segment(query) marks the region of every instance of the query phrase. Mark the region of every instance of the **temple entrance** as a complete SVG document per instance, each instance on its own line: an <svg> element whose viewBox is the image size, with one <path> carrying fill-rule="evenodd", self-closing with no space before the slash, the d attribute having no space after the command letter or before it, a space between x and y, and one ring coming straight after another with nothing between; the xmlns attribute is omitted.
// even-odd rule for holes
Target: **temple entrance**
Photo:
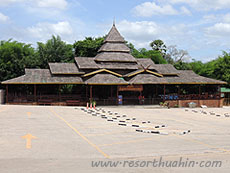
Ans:
<svg viewBox="0 0 230 173"><path fill-rule="evenodd" d="M143 85L129 85L125 86L118 86L118 95L122 96L122 104L125 105L133 105L144 104L144 97L142 93L143 93Z"/></svg>
<svg viewBox="0 0 230 173"><path fill-rule="evenodd" d="M92 101L96 102L97 105L117 105L117 86L113 85L89 85L87 86L86 87L86 94L87 102L91 102Z"/></svg>
<svg viewBox="0 0 230 173"><path fill-rule="evenodd" d="M120 95L122 96L122 104L125 105L136 105L141 104L140 97L142 97L140 92L138 91L120 91L119 94Z"/></svg>

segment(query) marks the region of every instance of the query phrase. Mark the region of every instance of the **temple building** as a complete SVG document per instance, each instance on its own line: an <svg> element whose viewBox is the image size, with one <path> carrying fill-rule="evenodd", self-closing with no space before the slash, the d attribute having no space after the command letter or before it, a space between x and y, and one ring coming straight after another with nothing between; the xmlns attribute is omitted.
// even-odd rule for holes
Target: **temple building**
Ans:
<svg viewBox="0 0 230 173"><path fill-rule="evenodd" d="M6 87L6 104L12 104L71 105L86 105L87 102L94 101L99 105L115 105L119 104L130 105L146 104L151 105L166 102L171 106L177 107L179 106L186 107L191 102L195 102L197 106L204 105L211 107L221 107L223 103L220 93L220 86L226 84L225 82L200 76L189 70L188 71L175 69L173 65L169 64L155 64L150 58L135 58L131 55L130 50L127 46L123 37L122 37L114 24L105 39L103 44L95 57L75 57L75 63L49 63L49 69L25 69L25 75L2 82Z"/></svg>

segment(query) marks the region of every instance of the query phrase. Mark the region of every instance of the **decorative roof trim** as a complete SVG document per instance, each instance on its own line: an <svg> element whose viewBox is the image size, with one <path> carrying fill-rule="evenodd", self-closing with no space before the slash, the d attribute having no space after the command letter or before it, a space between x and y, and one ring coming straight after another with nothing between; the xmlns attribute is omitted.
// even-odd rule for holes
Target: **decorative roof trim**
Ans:
<svg viewBox="0 0 230 173"><path fill-rule="evenodd" d="M146 70L146 72L153 74L160 77L163 77L163 75L152 71L150 70Z"/></svg>
<svg viewBox="0 0 230 173"><path fill-rule="evenodd" d="M138 70L134 73L128 75L127 77L131 77L140 73L144 72L146 70L142 69L144 70Z"/></svg>
<svg viewBox="0 0 230 173"><path fill-rule="evenodd" d="M106 72L110 73L119 77L121 77L123 76L115 72L105 69L99 69L101 70L97 70L84 75L82 76L85 77L96 74L102 72Z"/></svg>
<svg viewBox="0 0 230 173"><path fill-rule="evenodd" d="M145 72L147 72L155 75L161 77L163 77L163 75L149 70L145 69L141 70L139 70L134 73L128 75L127 77L131 77L138 74Z"/></svg>

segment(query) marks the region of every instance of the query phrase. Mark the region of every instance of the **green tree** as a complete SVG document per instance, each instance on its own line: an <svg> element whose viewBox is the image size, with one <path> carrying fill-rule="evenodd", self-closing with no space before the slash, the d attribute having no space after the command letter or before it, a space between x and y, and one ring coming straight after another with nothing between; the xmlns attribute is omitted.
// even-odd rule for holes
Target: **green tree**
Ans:
<svg viewBox="0 0 230 173"><path fill-rule="evenodd" d="M139 54L136 55L136 58L151 58L154 63L157 64L167 64L167 61L163 58L161 53L159 51L153 50L148 50L144 48L143 48L139 50Z"/></svg>
<svg viewBox="0 0 230 173"><path fill-rule="evenodd" d="M137 57L139 56L140 52L136 49L132 43L127 43L127 45L130 49L130 54L131 52L132 56Z"/></svg>
<svg viewBox="0 0 230 173"><path fill-rule="evenodd" d="M48 68L48 63L51 62L73 62L74 60L74 53L73 46L70 44L68 44L61 40L60 36L52 36L52 38L50 39L45 43L38 42L37 52L39 59L39 64L40 68Z"/></svg>
<svg viewBox="0 0 230 173"><path fill-rule="evenodd" d="M93 57L97 55L97 52L102 45L104 40L104 37L93 38L91 37L87 37L83 40L75 42L73 46L75 50L75 56L80 57Z"/></svg>
<svg viewBox="0 0 230 173"><path fill-rule="evenodd" d="M213 75L215 75L215 78L221 80L225 81L229 83L230 83L230 53L224 52L223 51L223 56L221 56L216 60L215 61L213 65Z"/></svg>
<svg viewBox="0 0 230 173"><path fill-rule="evenodd" d="M178 70L191 70L192 69L189 63L181 61L177 62L174 64L174 67Z"/></svg>
<svg viewBox="0 0 230 173"><path fill-rule="evenodd" d="M202 69L204 69L204 64L200 61L196 61L194 58L191 63L189 63L192 70L196 73L200 75L202 73Z"/></svg>
<svg viewBox="0 0 230 173"><path fill-rule="evenodd" d="M163 55L165 55L167 48L165 44L162 40L158 39L159 40L155 40L150 43L150 46L153 50L158 51Z"/></svg>
<svg viewBox="0 0 230 173"><path fill-rule="evenodd" d="M6 41L1 41L0 44L0 81L2 81L17 77L24 74L24 69L27 68L31 68L38 67L38 60L36 59L35 52L34 48L29 44L28 44L23 43L15 41L10 40Z"/></svg>
<svg viewBox="0 0 230 173"><path fill-rule="evenodd" d="M196 73L202 76L215 79L221 80L230 83L230 53L224 52L223 51L223 55L216 59L208 62L207 63L203 63L200 61L195 61L193 58L193 62L188 63L180 61L174 64L175 68L179 70L192 70Z"/></svg>

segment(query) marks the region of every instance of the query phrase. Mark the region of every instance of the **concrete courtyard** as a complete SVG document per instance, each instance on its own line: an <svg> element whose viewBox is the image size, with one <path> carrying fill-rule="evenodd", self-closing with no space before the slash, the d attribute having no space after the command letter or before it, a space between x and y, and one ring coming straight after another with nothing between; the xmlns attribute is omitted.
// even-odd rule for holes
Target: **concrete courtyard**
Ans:
<svg viewBox="0 0 230 173"><path fill-rule="evenodd" d="M91 172L200 172L229 172L230 166L230 107L218 108L175 108L169 109L150 106L135 106L103 107L96 110L89 111L82 107L27 106L5 105L0 105L0 172ZM175 162L181 159L185 162L193 161L197 164L193 167L173 165L169 166L161 165L167 161ZM116 167L109 166L105 167L101 166L92 166L92 164L100 161L119 163ZM221 165L217 167L210 166L213 161L221 161ZM150 162L155 160L162 163L154 166ZM146 162L150 163L146 166Z"/></svg>

